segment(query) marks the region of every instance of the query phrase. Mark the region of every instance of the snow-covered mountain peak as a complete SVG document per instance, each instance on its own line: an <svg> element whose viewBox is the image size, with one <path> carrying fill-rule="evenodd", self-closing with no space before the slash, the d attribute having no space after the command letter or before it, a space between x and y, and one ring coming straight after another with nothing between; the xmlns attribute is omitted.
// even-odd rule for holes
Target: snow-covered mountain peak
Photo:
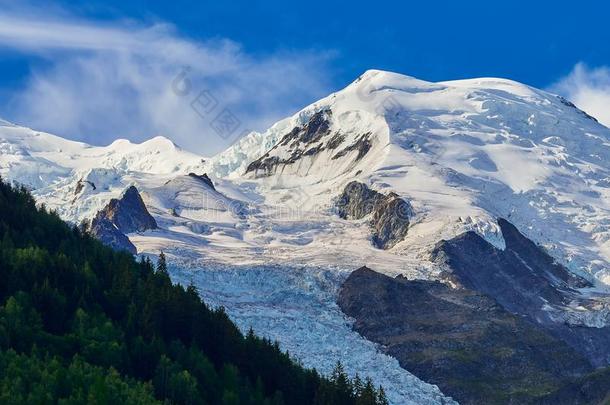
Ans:
<svg viewBox="0 0 610 405"><path fill-rule="evenodd" d="M558 138L572 138L583 130L595 132L604 131L599 124L562 98L511 80L494 78L484 78L433 83L400 74L370 69L345 88L308 106L293 116L279 122L263 133L252 133L233 146L210 160L210 171L222 176L233 174L241 176L250 162L259 158L277 144L284 135L296 127L305 125L308 119L319 110L330 110L333 114L332 125L345 131L375 127L380 137L384 131L395 136L381 141L396 144L404 143L405 135L412 141L413 135L421 141L423 135L433 142L440 129L445 129L447 138L456 135L463 138L464 133L475 132L480 139L472 142L515 143L527 144L547 139L560 142ZM481 139L487 133L488 139Z"/></svg>
<svg viewBox="0 0 610 405"><path fill-rule="evenodd" d="M35 195L60 212L66 219L76 222L92 217L110 198L116 197L129 185L133 183L133 176L165 176L170 177L191 172L200 172L204 161L201 156L185 151L180 148L167 138L159 136L138 144L125 139L119 139L106 146L93 146L85 143L68 140L57 136L14 125L2 125L0 129L0 151L2 155L0 162L0 175L4 178L22 183L33 189ZM85 183L90 185L84 188Z"/></svg>
<svg viewBox="0 0 610 405"><path fill-rule="evenodd" d="M390 88L408 90L421 89L426 89L432 87L436 87L434 83L429 82L410 76L393 72L374 69L371 69L366 71L350 84L345 89L354 89L358 92L362 92L362 88L370 87L374 89Z"/></svg>
<svg viewBox="0 0 610 405"><path fill-rule="evenodd" d="M110 149L115 149L127 147L133 148L137 148L141 150L153 150L182 149L173 142L173 141L166 137L159 135L144 141L140 143L134 143L127 139L117 139L111 143L108 147Z"/></svg>
<svg viewBox="0 0 610 405"><path fill-rule="evenodd" d="M474 230L496 246L504 247L496 221L498 217L510 218L527 236L544 245L561 261L577 272L595 273L604 280L610 255L610 213L608 184L610 180L610 130L563 98L508 79L484 78L433 83L390 72L369 70L345 88L314 103L262 133L252 133L224 152L210 159L205 170L221 177L254 180L268 202L290 202L296 206L331 206L333 197L338 195L349 181L358 180L381 192L395 192L412 203L416 216L406 240L393 249L406 254L468 230Z"/></svg>
<svg viewBox="0 0 610 405"><path fill-rule="evenodd" d="M110 153L131 154L140 154L161 153L165 154L169 152L177 151L181 153L190 154L189 152L184 151L170 139L163 136L156 136L139 143L135 143L127 139L117 139L104 148Z"/></svg>

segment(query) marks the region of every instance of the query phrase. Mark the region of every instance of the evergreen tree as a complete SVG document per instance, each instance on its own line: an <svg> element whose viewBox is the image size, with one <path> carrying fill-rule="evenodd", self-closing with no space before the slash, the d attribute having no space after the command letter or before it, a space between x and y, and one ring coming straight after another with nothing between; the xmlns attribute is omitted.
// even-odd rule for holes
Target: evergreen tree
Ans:
<svg viewBox="0 0 610 405"><path fill-rule="evenodd" d="M376 405L377 401L377 393L373 384L372 380L368 377L367 377L363 388L360 396L357 401L358 404L367 405Z"/></svg>
<svg viewBox="0 0 610 405"><path fill-rule="evenodd" d="M158 273L165 275L169 275L167 267L166 257L163 251L161 251L159 255L156 268Z"/></svg>
<svg viewBox="0 0 610 405"><path fill-rule="evenodd" d="M384 388L380 385L378 389L377 396L377 405L389 405L389 402L386 396Z"/></svg>
<svg viewBox="0 0 610 405"><path fill-rule="evenodd" d="M358 373L356 373L356 374L353 381L353 392L355 397L357 398L361 396L364 386L363 388L363 383Z"/></svg>
<svg viewBox="0 0 610 405"><path fill-rule="evenodd" d="M353 393L352 395L353 389L351 383L347 375L341 362L339 360L334 367L331 377L331 380L334 384L336 388L336 403L339 405L352 403Z"/></svg>

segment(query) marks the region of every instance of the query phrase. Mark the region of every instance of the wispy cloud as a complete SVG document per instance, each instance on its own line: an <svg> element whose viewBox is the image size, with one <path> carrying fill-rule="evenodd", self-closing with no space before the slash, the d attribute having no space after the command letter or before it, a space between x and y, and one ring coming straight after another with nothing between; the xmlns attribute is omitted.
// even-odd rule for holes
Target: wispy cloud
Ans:
<svg viewBox="0 0 610 405"><path fill-rule="evenodd" d="M4 15L0 14L0 53L3 48L43 58L46 63L34 70L25 87L11 102L11 116L21 124L97 144L107 143L120 136L139 141L158 134L166 135L185 147L208 155L221 150L247 129L261 129L328 92L329 86L327 68L331 53L310 51L292 52L286 51L260 56L249 55L237 43L224 39L197 41L179 35L173 26L163 23L144 26L128 22L111 24L81 20L65 16L52 18L21 14ZM230 133L219 133L214 121L223 113L233 119ZM202 109L203 101L211 101Z"/></svg>
<svg viewBox="0 0 610 405"><path fill-rule="evenodd" d="M574 68L571 73L554 84L550 88L551 91L562 95L569 99L581 109L598 119L604 125L610 127L610 67L603 67L591 68L583 63L579 63Z"/></svg>

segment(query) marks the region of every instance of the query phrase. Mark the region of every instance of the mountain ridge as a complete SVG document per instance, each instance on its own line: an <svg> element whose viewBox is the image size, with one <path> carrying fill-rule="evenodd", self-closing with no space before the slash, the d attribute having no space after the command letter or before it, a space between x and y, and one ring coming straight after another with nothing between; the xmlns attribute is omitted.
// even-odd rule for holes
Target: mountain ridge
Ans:
<svg viewBox="0 0 610 405"><path fill-rule="evenodd" d="M343 90L337 91L276 124L264 133L251 133L223 152L207 160L179 149L166 138L157 137L141 144L119 141L102 148L63 140L20 127L2 127L0 150L5 151L0 174L33 186L35 195L75 223L90 218L129 184L141 182L146 200L147 187L157 174L164 181L189 172L205 172L220 180L224 192L250 205L286 206L291 210L313 210L325 217L332 201L349 181L357 180L380 192L394 192L414 203L415 214L411 236L394 250L417 261L433 243L472 229L500 249L504 244L495 217L510 218L529 237L543 245L558 260L582 276L603 281L610 276L605 265L610 257L610 208L605 201L610 197L610 131L562 98L507 79L483 78L432 83L395 73L370 69ZM295 134L290 144L284 137L308 124L321 111L332 112L324 121L326 134L305 143ZM262 179L247 168L267 153L279 173ZM82 179L98 186L75 200L66 198ZM252 183L254 193L243 191ZM542 225L549 231L540 233Z"/></svg>

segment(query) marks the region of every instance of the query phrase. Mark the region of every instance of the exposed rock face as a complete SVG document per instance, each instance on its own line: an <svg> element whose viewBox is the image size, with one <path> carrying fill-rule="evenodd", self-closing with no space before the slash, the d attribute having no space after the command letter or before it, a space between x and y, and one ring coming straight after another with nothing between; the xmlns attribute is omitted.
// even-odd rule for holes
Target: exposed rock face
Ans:
<svg viewBox="0 0 610 405"><path fill-rule="evenodd" d="M546 405L574 405L597 404L608 404L610 399L610 369L604 369L589 374L574 380L564 385L557 391L541 400L539 404Z"/></svg>
<svg viewBox="0 0 610 405"><path fill-rule="evenodd" d="M201 174L203 175L198 175L194 173L189 173L188 175L201 181L208 185L211 189L216 190L211 179L210 178L207 174L208 173Z"/></svg>
<svg viewBox="0 0 610 405"><path fill-rule="evenodd" d="M108 219L120 231L124 233L139 232L143 232L150 229L156 229L157 225L156 221L150 214L146 208L140 195L136 187L132 186L125 191L120 199L111 199L107 206L97 214L96 219Z"/></svg>
<svg viewBox="0 0 610 405"><path fill-rule="evenodd" d="M589 282L572 274L565 268L553 260L544 250L525 237L508 221L500 219L499 223L507 246L504 251L497 249L473 232L463 234L449 241L444 241L438 244L433 253L433 259L448 266L451 272L448 276L452 281L464 287L490 296L511 313L524 317L537 324L581 353L595 366L604 366L610 364L610 327L591 327L567 323L564 313L574 314L570 307L591 308L604 303L607 297L588 297L581 294L577 289L592 286Z"/></svg>
<svg viewBox="0 0 610 405"><path fill-rule="evenodd" d="M384 195L369 188L365 184L355 181L353 181L347 184L336 205L338 215L344 219L361 219L373 212L374 208L378 204L384 199Z"/></svg>
<svg viewBox="0 0 610 405"><path fill-rule="evenodd" d="M77 183L74 193L76 195L80 194L82 192L85 187L85 185L89 185L94 191L96 190L96 186L93 182L86 180L80 179Z"/></svg>
<svg viewBox="0 0 610 405"><path fill-rule="evenodd" d="M340 132L336 132L328 142L326 145L328 149L335 149L343 143L346 137L345 134L344 134Z"/></svg>
<svg viewBox="0 0 610 405"><path fill-rule="evenodd" d="M281 137L280 141L263 155L249 164L246 169L246 173L252 173L257 177L266 177L282 171L285 167L299 162L305 157L319 156L322 152L327 152L326 159L335 160L350 154L354 156L351 163L354 164L361 160L372 149L374 136L371 131L360 134L356 133L349 133L350 143L346 146L347 134L340 131L333 131L331 123L332 109L325 109L314 113L304 125L295 127L289 132Z"/></svg>
<svg viewBox="0 0 610 405"><path fill-rule="evenodd" d="M340 158L355 150L359 151L356 157L356 161L362 159L368 152L372 146L370 138L371 134L370 132L360 136L356 142L340 151L331 158L334 160Z"/></svg>
<svg viewBox="0 0 610 405"><path fill-rule="evenodd" d="M91 222L90 229L90 233L105 244L117 250L126 250L134 254L136 253L136 249L125 234L133 232L142 232L151 229L157 229L157 223L147 210L137 189L133 185L125 191L120 199L112 199L96 216Z"/></svg>
<svg viewBox="0 0 610 405"><path fill-rule="evenodd" d="M600 122L598 120L584 111L579 109L579 108L570 101L564 98L565 97L558 96L559 99L561 103L578 111L586 117L596 122Z"/></svg>
<svg viewBox="0 0 610 405"><path fill-rule="evenodd" d="M330 110L322 110L315 113L303 127L295 127L289 134L285 135L280 143L281 145L296 144L302 142L308 144L318 141L324 136L330 133L330 126L329 119L332 114Z"/></svg>
<svg viewBox="0 0 610 405"><path fill-rule="evenodd" d="M90 234L103 243L115 250L121 251L122 250L127 251L133 254L137 254L137 249L125 234L124 234L111 222L107 219L104 218L98 219L97 218L93 220L89 229Z"/></svg>
<svg viewBox="0 0 610 405"><path fill-rule="evenodd" d="M429 281L410 281L401 277L393 279L364 267L352 273L340 289L338 304L348 316L355 318L354 328L365 337L380 344L388 354L398 359L400 365L424 380L438 385L445 394L452 396L463 404L537 403L541 398L563 385L572 374L588 372L591 367L582 356L565 343L521 317L511 314L486 295L467 289L453 289L439 282Z"/></svg>
<svg viewBox="0 0 610 405"><path fill-rule="evenodd" d="M317 142L330 133L330 123L329 119L332 114L331 110L322 110L314 114L304 126L294 128L288 134L284 135L278 144L263 156L249 164L245 173L253 172L260 176L267 176L273 174L279 165L285 165L294 163L299 160L302 156L310 156L319 153L322 149L321 145L313 145ZM289 157L281 158L278 156L271 156L271 152L280 146L289 147L292 151Z"/></svg>
<svg viewBox="0 0 610 405"><path fill-rule="evenodd" d="M409 219L412 214L412 209L409 203L394 193L384 195L369 188L363 183L352 181L346 187L336 203L337 212L340 217L346 219L361 219L368 215L372 214L370 225L372 236L372 243L377 247L383 249L389 249L404 239L408 231Z"/></svg>

